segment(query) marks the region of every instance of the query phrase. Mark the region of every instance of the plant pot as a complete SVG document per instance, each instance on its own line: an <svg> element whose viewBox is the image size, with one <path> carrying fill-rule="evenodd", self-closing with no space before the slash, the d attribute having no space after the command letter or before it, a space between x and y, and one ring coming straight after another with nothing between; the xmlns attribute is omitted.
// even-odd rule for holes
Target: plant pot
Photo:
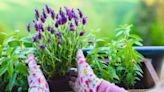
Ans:
<svg viewBox="0 0 164 92"><path fill-rule="evenodd" d="M59 77L53 78L48 80L49 87L51 92L63 92L72 91L72 89L70 87L68 81L69 83L69 78L71 77L67 76L59 76L61 77L57 76Z"/></svg>

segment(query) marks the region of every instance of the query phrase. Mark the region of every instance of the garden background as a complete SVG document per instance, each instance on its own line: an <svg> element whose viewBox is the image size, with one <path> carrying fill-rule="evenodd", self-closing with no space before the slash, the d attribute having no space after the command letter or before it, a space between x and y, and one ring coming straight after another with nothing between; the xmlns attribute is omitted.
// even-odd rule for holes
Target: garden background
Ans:
<svg viewBox="0 0 164 92"><path fill-rule="evenodd" d="M26 24L34 18L34 9L37 8L41 10L41 8L43 8L45 3L52 7L55 10L59 9L59 7L63 6L80 8L85 14L88 18L88 20L87 31L91 31L93 32L98 31L96 35L97 35L97 38L101 37L107 39L105 40L110 42L111 40L114 36L115 32L115 28L117 28L119 24L120 25L125 24L133 24L133 32L140 35L143 39L144 41L144 45L152 45L157 46L155 45L163 46L164 44L164 1L162 0L0 0L0 44L5 37L2 32L5 32L10 33L16 30L20 30L20 35L22 36L27 34L26 29Z"/></svg>

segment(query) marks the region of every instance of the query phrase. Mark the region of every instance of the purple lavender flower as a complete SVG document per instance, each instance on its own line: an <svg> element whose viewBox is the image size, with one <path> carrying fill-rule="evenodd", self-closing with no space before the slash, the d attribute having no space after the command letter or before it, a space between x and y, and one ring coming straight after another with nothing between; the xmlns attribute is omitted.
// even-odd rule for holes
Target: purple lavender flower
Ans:
<svg viewBox="0 0 164 92"><path fill-rule="evenodd" d="M70 22L73 17L71 10L69 10L67 16L68 14L68 20L69 18Z"/></svg>
<svg viewBox="0 0 164 92"><path fill-rule="evenodd" d="M73 9L71 10L69 10L68 13L68 19L71 20L73 18L75 18L75 14Z"/></svg>
<svg viewBox="0 0 164 92"><path fill-rule="evenodd" d="M40 32L38 34L38 39L42 39L42 36Z"/></svg>
<svg viewBox="0 0 164 92"><path fill-rule="evenodd" d="M37 23L34 23L35 30L38 31L39 31L39 27Z"/></svg>
<svg viewBox="0 0 164 92"><path fill-rule="evenodd" d="M54 19L55 19L55 13L53 9L50 9L51 18Z"/></svg>
<svg viewBox="0 0 164 92"><path fill-rule="evenodd" d="M82 24L85 25L86 23L86 17L83 17L82 20Z"/></svg>
<svg viewBox="0 0 164 92"><path fill-rule="evenodd" d="M64 16L59 18L58 23L59 25L63 25L67 22L67 18Z"/></svg>
<svg viewBox="0 0 164 92"><path fill-rule="evenodd" d="M44 18L45 18L46 20L47 16L44 9L43 8L42 13Z"/></svg>
<svg viewBox="0 0 164 92"><path fill-rule="evenodd" d="M45 19L44 16L41 15L40 21L41 19L42 23L45 23Z"/></svg>
<svg viewBox="0 0 164 92"><path fill-rule="evenodd" d="M56 29L57 28L58 28L59 25L57 21L55 24Z"/></svg>
<svg viewBox="0 0 164 92"><path fill-rule="evenodd" d="M44 45L39 45L39 48L43 50L47 47Z"/></svg>
<svg viewBox="0 0 164 92"><path fill-rule="evenodd" d="M61 45L62 44L62 40L60 39L58 39L57 42L58 45Z"/></svg>
<svg viewBox="0 0 164 92"><path fill-rule="evenodd" d="M51 30L51 26L48 26L47 29L49 32Z"/></svg>
<svg viewBox="0 0 164 92"><path fill-rule="evenodd" d="M30 23L28 23L27 26L27 31L30 32Z"/></svg>
<svg viewBox="0 0 164 92"><path fill-rule="evenodd" d="M65 16L65 14L62 9L63 8L60 8L59 13L61 17Z"/></svg>
<svg viewBox="0 0 164 92"><path fill-rule="evenodd" d="M50 9L46 3L45 7L47 11L48 15L50 13Z"/></svg>
<svg viewBox="0 0 164 92"><path fill-rule="evenodd" d="M55 31L52 27L50 30L51 35L52 33L53 35Z"/></svg>
<svg viewBox="0 0 164 92"><path fill-rule="evenodd" d="M69 29L70 31L74 31L75 29L74 25L71 23L69 27Z"/></svg>
<svg viewBox="0 0 164 92"><path fill-rule="evenodd" d="M38 40L36 35L34 38L33 36L32 42L34 43Z"/></svg>
<svg viewBox="0 0 164 92"><path fill-rule="evenodd" d="M56 15L56 19L60 18L59 17L57 13Z"/></svg>
<svg viewBox="0 0 164 92"><path fill-rule="evenodd" d="M32 20L33 24L37 23L36 22L36 20Z"/></svg>
<svg viewBox="0 0 164 92"><path fill-rule="evenodd" d="M39 18L39 12L36 8L35 10L35 16L38 21Z"/></svg>
<svg viewBox="0 0 164 92"><path fill-rule="evenodd" d="M79 35L82 36L84 35L84 32L80 32Z"/></svg>
<svg viewBox="0 0 164 92"><path fill-rule="evenodd" d="M51 39L49 37L47 42L50 43L51 41Z"/></svg>
<svg viewBox="0 0 164 92"><path fill-rule="evenodd" d="M64 7L67 15L69 15L70 9L69 10L66 6Z"/></svg>
<svg viewBox="0 0 164 92"><path fill-rule="evenodd" d="M74 21L76 25L77 27L79 23L77 22L79 22L77 18L75 18Z"/></svg>
<svg viewBox="0 0 164 92"><path fill-rule="evenodd" d="M40 29L43 33L44 31L43 24L41 23L37 26L39 26L39 31Z"/></svg>
<svg viewBox="0 0 164 92"><path fill-rule="evenodd" d="M83 16L83 14L80 9L77 9L80 17L81 19Z"/></svg>
<svg viewBox="0 0 164 92"><path fill-rule="evenodd" d="M59 37L63 36L62 35L62 33L60 32L56 32L56 35Z"/></svg>
<svg viewBox="0 0 164 92"><path fill-rule="evenodd" d="M76 18L77 19L78 18L73 8L71 11L71 14L72 18Z"/></svg>

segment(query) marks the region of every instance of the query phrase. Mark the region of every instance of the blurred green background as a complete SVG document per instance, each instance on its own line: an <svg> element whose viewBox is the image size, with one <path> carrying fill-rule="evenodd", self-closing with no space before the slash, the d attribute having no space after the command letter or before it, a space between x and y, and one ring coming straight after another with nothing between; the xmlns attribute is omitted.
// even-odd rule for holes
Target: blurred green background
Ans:
<svg viewBox="0 0 164 92"><path fill-rule="evenodd" d="M139 34L144 40L144 45L158 45L163 46L164 44L164 0L0 0L0 32L5 32L9 33L16 30L21 30L20 35L23 35L22 36L27 34L26 29L26 24L31 21L34 17L34 9L37 8L41 10L41 8L43 8L46 3L54 9L57 10L62 6L66 6L70 8L80 8L88 18L87 32L88 31L93 31L100 30L100 31L97 35L97 37L103 37L107 38L107 41L111 41L115 34L115 28L122 24L131 24L135 25L133 27L134 33ZM3 37L1 33L0 36L0 43L4 39L4 35Z"/></svg>

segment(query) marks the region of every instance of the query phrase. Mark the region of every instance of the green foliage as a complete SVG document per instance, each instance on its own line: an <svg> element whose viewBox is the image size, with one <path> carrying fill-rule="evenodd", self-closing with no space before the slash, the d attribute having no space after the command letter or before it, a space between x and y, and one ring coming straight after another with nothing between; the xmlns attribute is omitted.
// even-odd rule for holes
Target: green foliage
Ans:
<svg viewBox="0 0 164 92"><path fill-rule="evenodd" d="M16 90L20 92L20 91L27 90L28 88L27 75L28 77L28 69L25 63L26 57L27 54L32 52L34 50L31 48L29 48L27 44L32 44L27 42L28 40L28 38L19 38L18 36L18 32L16 32L6 35L6 39L4 41L2 45L0 45L0 84L0 90L3 90L4 92L4 87L7 92L10 91ZM27 41L24 40L26 39Z"/></svg>
<svg viewBox="0 0 164 92"><path fill-rule="evenodd" d="M140 79L142 76L143 72L140 66L140 60L143 59L142 55L140 54L135 50L134 50L132 46L137 45L142 46L142 44L143 43L139 42L143 40L138 36L133 34L130 34L131 28L132 25L122 25L124 26L120 26L117 30L116 28L117 33L116 35L117 39L116 40L111 42L112 43L105 44L105 47L101 47L98 45L96 45L94 49L88 53L87 58L87 60L93 69L94 73L99 77L104 79L110 82L115 83L122 86L129 88L134 86L137 80L141 80Z"/></svg>

